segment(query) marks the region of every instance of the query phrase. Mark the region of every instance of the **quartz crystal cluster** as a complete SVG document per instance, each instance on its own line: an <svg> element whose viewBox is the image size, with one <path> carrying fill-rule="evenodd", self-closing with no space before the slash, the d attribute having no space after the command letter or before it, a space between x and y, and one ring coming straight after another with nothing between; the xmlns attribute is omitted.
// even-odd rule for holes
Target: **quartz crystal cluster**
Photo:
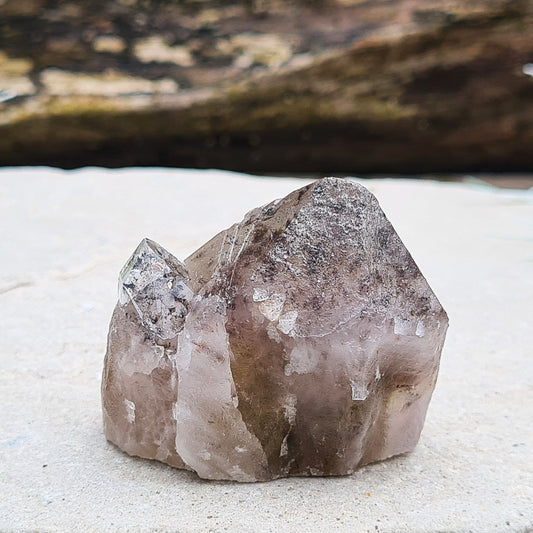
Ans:
<svg viewBox="0 0 533 533"><path fill-rule="evenodd" d="M153 241L144 238L120 273L118 302L111 321L102 387L105 434L109 440L128 453L196 471L201 478L257 481L289 476L349 474L362 465L412 450L418 440L435 383L448 321L447 315L370 191L349 179L324 178L246 215L242 221L214 237L182 263Z"/></svg>

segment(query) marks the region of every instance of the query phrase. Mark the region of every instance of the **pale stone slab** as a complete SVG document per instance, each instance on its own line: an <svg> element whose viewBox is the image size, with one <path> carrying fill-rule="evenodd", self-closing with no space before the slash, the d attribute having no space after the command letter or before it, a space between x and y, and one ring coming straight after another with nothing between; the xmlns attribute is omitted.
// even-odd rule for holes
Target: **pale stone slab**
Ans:
<svg viewBox="0 0 533 533"><path fill-rule="evenodd" d="M212 235L238 221L244 212L270 199L281 197L306 182L241 176L226 173L149 169L63 171L35 169L0 169L0 215L4 238L0 241L0 321L3 330L0 339L0 530L189 531L527 531L533 528L533 431L531 421L533 366L529 353L533 342L532 318L533 200L531 192L499 190L483 186L401 180L366 181L449 314L450 324L437 385L419 444L411 454L368 466L345 478L291 478L258 485L201 482L194 474L142 459L132 459L105 442L101 421L100 374L108 324L116 295L116 273L144 235L149 235L180 257L186 257Z"/></svg>

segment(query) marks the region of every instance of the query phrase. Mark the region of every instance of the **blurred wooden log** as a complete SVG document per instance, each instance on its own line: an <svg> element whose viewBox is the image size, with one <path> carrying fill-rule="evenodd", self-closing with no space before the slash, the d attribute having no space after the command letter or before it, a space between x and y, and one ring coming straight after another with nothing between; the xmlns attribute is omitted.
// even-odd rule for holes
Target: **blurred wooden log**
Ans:
<svg viewBox="0 0 533 533"><path fill-rule="evenodd" d="M109 166L160 165L224 168L255 172L377 173L382 172L408 173L487 170L533 170L533 3L529 0L476 0L471 2L426 0L288 2L274 1L177 1L141 2L112 0L78 4L40 0L3 0L0 10L0 165L43 164L72 167L94 164Z"/></svg>

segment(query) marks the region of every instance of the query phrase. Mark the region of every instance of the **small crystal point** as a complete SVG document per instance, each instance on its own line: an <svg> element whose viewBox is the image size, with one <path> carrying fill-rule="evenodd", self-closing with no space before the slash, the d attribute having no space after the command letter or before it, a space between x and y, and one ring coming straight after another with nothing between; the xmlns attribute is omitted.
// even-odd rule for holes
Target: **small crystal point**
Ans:
<svg viewBox="0 0 533 533"><path fill-rule="evenodd" d="M122 294L111 324L103 387L104 411L115 410L114 424L105 425L108 438L130 453L195 470L202 478L244 481L266 480L293 475L340 475L352 472L356 467L414 449L419 437L435 383L448 317L372 194L354 181L326 177L246 215L244 220L213 238L185 261L185 266L152 241L144 240L121 273ZM132 367L144 380L137 391L129 379ZM167 459L156 446L163 431ZM153 369L165 368L165 380L153 374ZM139 422L138 409L153 415ZM163 346L163 355L157 364L153 354ZM179 303L184 307L183 313L169 311Z"/></svg>
<svg viewBox="0 0 533 533"><path fill-rule="evenodd" d="M157 459L177 467L186 468L175 448L176 429L175 412L175 402L177 391L176 354L178 333L182 330L193 293L188 285L189 281L186 269L182 263L156 243L144 238L119 274L119 300L111 320L102 386L102 393L105 431L108 439L132 455Z"/></svg>

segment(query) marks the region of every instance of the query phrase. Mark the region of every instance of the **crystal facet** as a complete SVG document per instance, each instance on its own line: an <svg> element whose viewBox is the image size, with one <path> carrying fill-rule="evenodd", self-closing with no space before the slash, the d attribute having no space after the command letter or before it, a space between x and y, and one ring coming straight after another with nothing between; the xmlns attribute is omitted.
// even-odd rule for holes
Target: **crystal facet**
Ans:
<svg viewBox="0 0 533 533"><path fill-rule="evenodd" d="M435 383L448 320L443 309L370 191L350 180L325 178L247 214L242 221L216 236L182 263L152 241L144 239L121 272L118 304L111 322L102 389L106 437L126 452L194 470L203 478L255 481L294 475L339 475L352 473L358 466L412 450L417 443Z"/></svg>

